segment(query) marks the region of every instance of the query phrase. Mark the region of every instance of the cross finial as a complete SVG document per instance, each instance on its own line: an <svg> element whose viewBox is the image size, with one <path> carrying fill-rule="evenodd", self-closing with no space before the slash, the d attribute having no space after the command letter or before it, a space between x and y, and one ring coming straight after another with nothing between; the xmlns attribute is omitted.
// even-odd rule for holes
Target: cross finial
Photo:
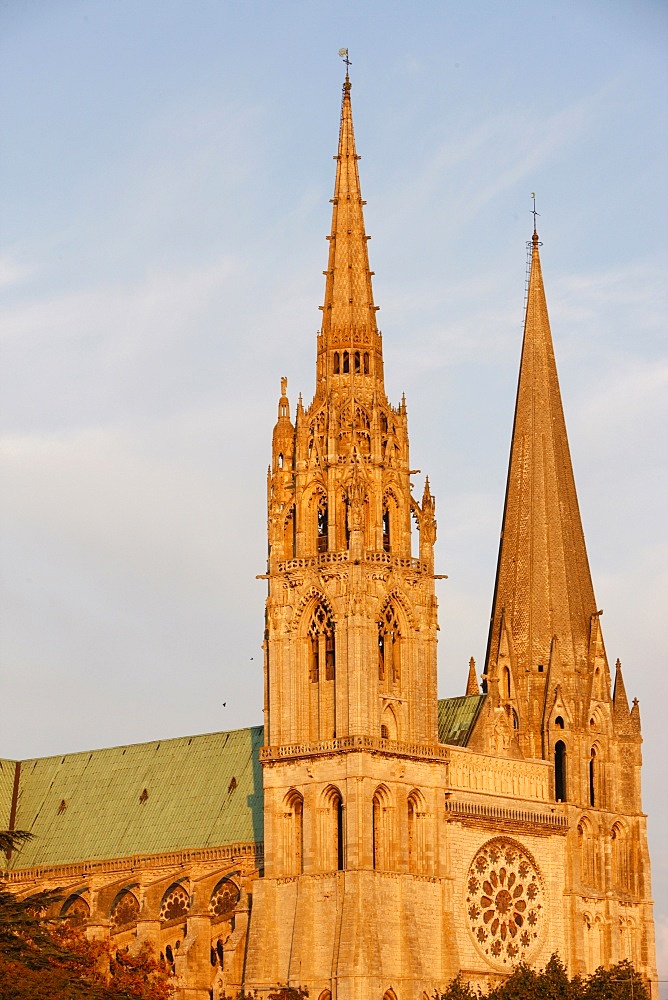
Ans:
<svg viewBox="0 0 668 1000"><path fill-rule="evenodd" d="M537 223L536 221L539 214L536 209L536 193L532 191L531 196L533 203L532 213L534 218L534 233L538 232L537 231Z"/></svg>
<svg viewBox="0 0 668 1000"><path fill-rule="evenodd" d="M351 64L349 57L348 48L340 48L338 54L343 60L346 65L346 81L349 77L349 67Z"/></svg>

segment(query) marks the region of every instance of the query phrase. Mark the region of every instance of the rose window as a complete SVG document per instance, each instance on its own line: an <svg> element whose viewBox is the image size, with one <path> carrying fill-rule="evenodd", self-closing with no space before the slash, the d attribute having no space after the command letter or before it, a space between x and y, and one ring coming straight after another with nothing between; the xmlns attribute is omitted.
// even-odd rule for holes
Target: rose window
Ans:
<svg viewBox="0 0 668 1000"><path fill-rule="evenodd" d="M213 918L217 919L229 914L234 910L240 897L240 893L237 886L233 881L225 880L217 886L212 895L209 906L210 913Z"/></svg>
<svg viewBox="0 0 668 1000"><path fill-rule="evenodd" d="M186 917L189 909L189 894L183 886L176 884L164 895L160 911L160 919L162 923Z"/></svg>
<svg viewBox="0 0 668 1000"><path fill-rule="evenodd" d="M497 838L484 845L475 856L468 872L466 904L470 928L477 946L489 962L501 967L508 967L524 959L540 936L544 918L544 891L538 870L531 856L519 844L504 838Z"/></svg>

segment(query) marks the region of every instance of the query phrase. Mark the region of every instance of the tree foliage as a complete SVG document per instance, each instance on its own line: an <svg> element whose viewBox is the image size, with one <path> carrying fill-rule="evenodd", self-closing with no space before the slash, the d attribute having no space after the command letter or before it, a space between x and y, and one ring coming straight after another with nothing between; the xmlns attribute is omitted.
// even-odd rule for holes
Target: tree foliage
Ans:
<svg viewBox="0 0 668 1000"><path fill-rule="evenodd" d="M584 978L579 977L569 980L565 967L557 955L553 955L543 970L537 970L521 963L502 984L490 988L488 992L474 989L459 975L450 983L445 991L435 995L435 1000L650 1000L646 983L629 962L625 960L608 969L599 968L591 976Z"/></svg>
<svg viewBox="0 0 668 1000"><path fill-rule="evenodd" d="M58 907L63 897L59 891L44 891L20 898L0 884L0 997L4 1000L127 1000L168 1000L174 993L167 977L145 946L134 956L125 950L111 954L106 943L89 941L81 930L66 919L49 917L48 913ZM7 856L30 838L22 831L0 832L0 848Z"/></svg>

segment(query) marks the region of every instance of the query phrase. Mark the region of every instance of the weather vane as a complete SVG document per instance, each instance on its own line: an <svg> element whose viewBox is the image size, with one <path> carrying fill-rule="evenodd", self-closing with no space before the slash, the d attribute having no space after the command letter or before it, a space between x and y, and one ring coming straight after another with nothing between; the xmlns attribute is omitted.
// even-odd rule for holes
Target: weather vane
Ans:
<svg viewBox="0 0 668 1000"><path fill-rule="evenodd" d="M531 196L533 202L533 206L532 213L534 217L534 233L537 229L536 219L539 214L536 209L536 193L532 191Z"/></svg>
<svg viewBox="0 0 668 1000"><path fill-rule="evenodd" d="M340 48L338 54L343 60L346 65L346 78L348 78L349 72L349 67L351 64L349 57L348 48Z"/></svg>

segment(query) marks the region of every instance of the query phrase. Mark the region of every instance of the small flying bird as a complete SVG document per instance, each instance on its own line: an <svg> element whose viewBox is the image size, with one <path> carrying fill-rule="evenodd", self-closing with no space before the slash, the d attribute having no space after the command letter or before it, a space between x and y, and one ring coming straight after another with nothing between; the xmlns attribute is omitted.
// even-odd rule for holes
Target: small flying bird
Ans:
<svg viewBox="0 0 668 1000"><path fill-rule="evenodd" d="M226 702L224 702L223 704L222 702L222 707L226 707Z"/></svg>

